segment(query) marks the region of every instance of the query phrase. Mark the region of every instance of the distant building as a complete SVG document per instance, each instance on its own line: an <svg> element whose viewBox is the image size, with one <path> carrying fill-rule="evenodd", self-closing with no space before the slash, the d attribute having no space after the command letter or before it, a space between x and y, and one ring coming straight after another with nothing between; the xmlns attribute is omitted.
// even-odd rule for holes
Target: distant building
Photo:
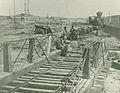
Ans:
<svg viewBox="0 0 120 93"><path fill-rule="evenodd" d="M104 24L110 25L113 26L120 26L120 15L112 15L114 16L110 16L104 17Z"/></svg>

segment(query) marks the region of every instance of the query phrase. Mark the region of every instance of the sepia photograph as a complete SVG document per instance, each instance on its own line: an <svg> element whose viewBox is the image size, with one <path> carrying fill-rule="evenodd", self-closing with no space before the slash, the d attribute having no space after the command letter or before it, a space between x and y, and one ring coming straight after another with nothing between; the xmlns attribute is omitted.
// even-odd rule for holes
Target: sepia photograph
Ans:
<svg viewBox="0 0 120 93"><path fill-rule="evenodd" d="M120 93L120 0L0 0L0 93Z"/></svg>

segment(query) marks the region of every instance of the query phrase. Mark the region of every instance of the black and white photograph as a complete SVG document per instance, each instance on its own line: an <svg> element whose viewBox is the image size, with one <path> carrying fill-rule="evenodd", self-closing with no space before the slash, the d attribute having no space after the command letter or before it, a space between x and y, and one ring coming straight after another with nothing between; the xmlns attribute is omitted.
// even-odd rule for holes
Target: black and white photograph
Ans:
<svg viewBox="0 0 120 93"><path fill-rule="evenodd" d="M120 93L120 0L0 0L0 93Z"/></svg>

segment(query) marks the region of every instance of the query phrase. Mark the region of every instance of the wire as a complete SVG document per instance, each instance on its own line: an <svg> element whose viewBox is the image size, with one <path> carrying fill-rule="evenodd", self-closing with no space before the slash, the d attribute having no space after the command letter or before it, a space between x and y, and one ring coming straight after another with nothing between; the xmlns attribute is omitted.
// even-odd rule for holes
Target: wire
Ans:
<svg viewBox="0 0 120 93"><path fill-rule="evenodd" d="M15 6L15 0L13 0L14 12L14 28L15 26L15 17L16 13Z"/></svg>
<svg viewBox="0 0 120 93"><path fill-rule="evenodd" d="M17 60L19 57L27 41L26 39L22 47L15 60L13 64L13 67L17 61Z"/></svg>

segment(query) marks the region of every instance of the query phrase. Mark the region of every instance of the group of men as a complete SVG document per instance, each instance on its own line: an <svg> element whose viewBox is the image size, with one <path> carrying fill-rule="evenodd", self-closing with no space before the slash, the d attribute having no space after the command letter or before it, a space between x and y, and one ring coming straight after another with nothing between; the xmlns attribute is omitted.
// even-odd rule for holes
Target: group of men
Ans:
<svg viewBox="0 0 120 93"><path fill-rule="evenodd" d="M57 48L63 50L62 54L63 56L67 54L66 53L68 49L67 48L68 42L66 41L76 41L81 37L87 34L88 34L94 30L96 30L98 35L98 32L101 28L103 28L102 16L102 12L97 12L97 17L93 18L95 19L93 21L89 16L89 22L92 26L92 28L90 27L84 28L86 27L81 27L77 29L75 29L73 25L71 27L69 31L68 31L66 26L64 26L64 30L61 36L60 37L59 41L57 42L56 43ZM52 35L53 35L52 30L51 28L47 26L48 27L38 26L40 25L35 25L35 33L39 34L43 34L44 35L50 33Z"/></svg>
<svg viewBox="0 0 120 93"><path fill-rule="evenodd" d="M44 34L42 35L49 34L49 32L52 36L53 32L52 34L52 29L48 26L42 26L35 24L35 26L34 33L37 34Z"/></svg>

